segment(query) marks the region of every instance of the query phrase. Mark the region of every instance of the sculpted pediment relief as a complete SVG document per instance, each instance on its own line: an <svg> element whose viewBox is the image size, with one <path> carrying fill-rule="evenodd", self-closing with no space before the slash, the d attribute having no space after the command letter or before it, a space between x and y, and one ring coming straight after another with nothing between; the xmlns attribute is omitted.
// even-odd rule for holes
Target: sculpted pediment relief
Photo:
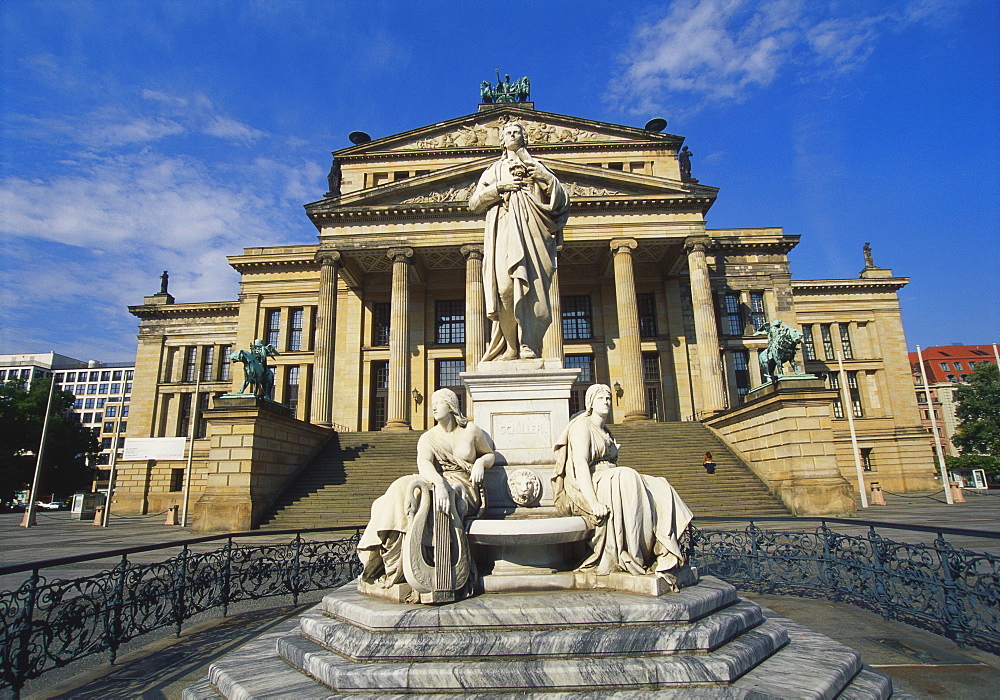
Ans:
<svg viewBox="0 0 1000 700"><path fill-rule="evenodd" d="M435 204L451 204L468 201L488 160L478 159L462 166L389 184L378 188L364 190L349 194L337 201L336 206L348 207ZM595 197L628 197L690 195L692 187L681 183L647 176L561 162L553 159L541 160L556 173L571 199Z"/></svg>
<svg viewBox="0 0 1000 700"><path fill-rule="evenodd" d="M460 125L455 129L393 144L389 151L399 151L477 147L498 147L500 143L500 132L507 120L493 116L484 115L483 119L474 123ZM630 139L619 136L571 126L554 124L519 116L518 120L525 124L530 145L546 144L629 141Z"/></svg>
<svg viewBox="0 0 1000 700"><path fill-rule="evenodd" d="M526 126L529 145L583 144L588 143L682 142L680 138L669 134L651 133L638 128L531 110L511 108L486 111L386 137L359 146L343 149L343 153L352 155L463 148L496 148L500 146L500 131L509 120L518 120Z"/></svg>

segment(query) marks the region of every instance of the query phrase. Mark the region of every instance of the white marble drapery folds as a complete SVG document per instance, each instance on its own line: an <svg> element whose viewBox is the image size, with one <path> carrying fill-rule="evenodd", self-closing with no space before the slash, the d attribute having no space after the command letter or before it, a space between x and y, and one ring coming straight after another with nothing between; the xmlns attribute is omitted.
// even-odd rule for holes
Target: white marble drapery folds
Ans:
<svg viewBox="0 0 1000 700"><path fill-rule="evenodd" d="M620 571L637 575L654 573L665 574L678 568L685 563L678 539L691 522L692 514L666 479L641 474L630 468L616 466L618 447L607 428L592 423L587 414L583 413L572 419L555 446L556 460L553 482L556 505L564 514L583 516L594 529L589 542L590 554L580 567L604 575ZM590 509L569 465L575 460L583 460L591 466L593 485L599 502L609 508L609 515L599 518Z"/></svg>
<svg viewBox="0 0 1000 700"><path fill-rule="evenodd" d="M477 214L486 212L483 276L487 317L493 321L492 337L482 360L517 359L525 345L537 356L541 356L541 340L552 319L551 283L556 263L557 248L561 246L562 228L569 214L569 198L564 188L550 171L520 148L516 153L506 150L503 156L483 173L469 202L470 209ZM529 163L539 174L526 185L513 191L504 191L525 181L524 171ZM509 279L513 284L513 299L508 299L501 291ZM512 324L516 320L516 332Z"/></svg>

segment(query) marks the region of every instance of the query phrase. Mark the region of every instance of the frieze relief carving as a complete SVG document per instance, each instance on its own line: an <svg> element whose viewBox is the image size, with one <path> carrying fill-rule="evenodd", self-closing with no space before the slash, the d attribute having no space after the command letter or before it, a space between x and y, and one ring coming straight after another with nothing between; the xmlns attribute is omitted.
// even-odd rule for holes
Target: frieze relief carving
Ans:
<svg viewBox="0 0 1000 700"><path fill-rule="evenodd" d="M440 203L460 201L466 201L470 197L471 193L475 186L475 183L471 183L461 186L454 186L445 190L426 193L405 199L400 203L407 204Z"/></svg>
<svg viewBox="0 0 1000 700"><path fill-rule="evenodd" d="M607 196L632 194L620 190L616 190L603 187L591 186L578 183L564 182L564 187L571 198L576 197Z"/></svg>
<svg viewBox="0 0 1000 700"><path fill-rule="evenodd" d="M435 149L442 149L460 147L499 146L501 129L507 120L495 119L478 124L460 126L458 131L446 133L397 146L391 150ZM606 135L575 128L563 127L519 118L518 121L525 125L528 137L529 146L533 144L575 143L625 140Z"/></svg>

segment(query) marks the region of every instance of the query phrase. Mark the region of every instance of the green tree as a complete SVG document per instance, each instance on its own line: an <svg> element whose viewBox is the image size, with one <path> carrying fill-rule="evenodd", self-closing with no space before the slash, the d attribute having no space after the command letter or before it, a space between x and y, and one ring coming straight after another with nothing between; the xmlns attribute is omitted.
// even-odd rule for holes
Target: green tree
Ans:
<svg viewBox="0 0 1000 700"><path fill-rule="evenodd" d="M33 476L43 425L51 379L32 382L30 390L26 391L20 381L9 381L0 385L0 500L10 500L15 492L30 483ZM64 416L73 405L73 393L55 390L53 398L38 493L55 493L60 496L67 496L79 488L89 486L94 472L87 464L99 450L98 440L90 430Z"/></svg>
<svg viewBox="0 0 1000 700"><path fill-rule="evenodd" d="M957 415L960 422L953 440L964 458L979 454L1000 459L1000 369L994 364L985 362L978 365L966 383L956 389Z"/></svg>

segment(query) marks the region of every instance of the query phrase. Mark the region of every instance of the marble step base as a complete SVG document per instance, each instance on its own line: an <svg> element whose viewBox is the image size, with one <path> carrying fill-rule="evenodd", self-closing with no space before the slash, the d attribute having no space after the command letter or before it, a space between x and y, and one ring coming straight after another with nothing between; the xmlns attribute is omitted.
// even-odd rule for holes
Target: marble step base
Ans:
<svg viewBox="0 0 1000 700"><path fill-rule="evenodd" d="M270 698L383 697L423 695L450 697L500 697L513 693L581 697L639 697L652 691L672 697L763 698L767 697L882 698L892 693L888 677L863 669L859 655L845 646L762 609L754 603L738 599L733 586L707 576L699 584L659 598L605 591L585 591L484 595L441 607L398 604L357 594L353 583L331 592L319 606L211 665L208 681L189 688L184 697Z"/></svg>
<svg viewBox="0 0 1000 700"><path fill-rule="evenodd" d="M800 698L851 700L882 700L891 696L892 686L889 677L860 664L859 655L847 647L782 617L769 614L769 621L783 626L790 642L761 664L727 686L711 685L656 689L656 696L669 700L705 699L734 700L754 700ZM222 698L249 700L326 700L336 698L373 698L407 700L415 696L411 693L400 693L386 689L373 693L341 693L334 691L288 665L276 653L277 640L297 633L298 622L289 621L212 664L208 677L186 689L182 696L184 700L215 700ZM543 693L553 700L583 700L591 698L620 698L629 700L650 697L652 689L616 690L581 689L569 692L557 691L546 692L534 687L532 694ZM424 698L480 698L484 700L512 700L524 698L524 693L458 693L421 693Z"/></svg>

